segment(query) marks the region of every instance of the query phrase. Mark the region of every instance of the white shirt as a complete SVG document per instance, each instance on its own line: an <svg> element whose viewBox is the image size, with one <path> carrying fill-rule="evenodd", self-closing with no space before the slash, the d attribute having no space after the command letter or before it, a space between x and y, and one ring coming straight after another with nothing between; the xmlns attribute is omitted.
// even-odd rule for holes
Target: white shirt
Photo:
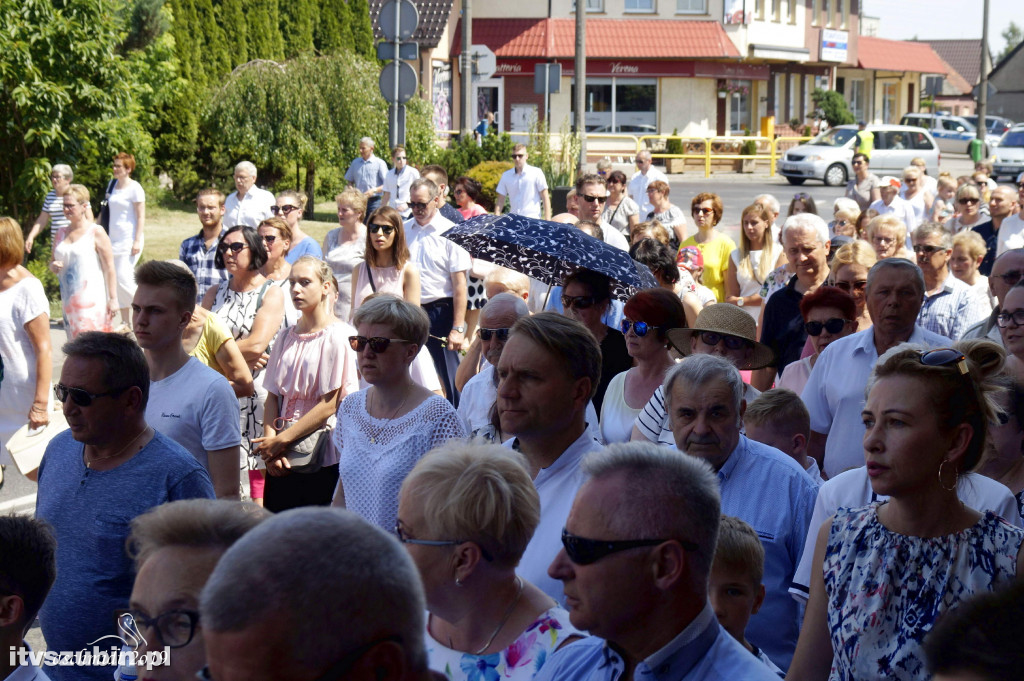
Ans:
<svg viewBox="0 0 1024 681"><path fill-rule="evenodd" d="M486 365L474 376L467 381L460 395L460 401L457 411L471 435L479 429L490 425L489 415L496 398L496 387L494 383L494 367L484 360Z"/></svg>
<svg viewBox="0 0 1024 681"><path fill-rule="evenodd" d="M516 172L515 168L509 169L503 173L496 189L497 194L508 197L510 212L529 217L542 218L542 201L541 192L548 190L545 176L539 168L525 164L521 173Z"/></svg>
<svg viewBox="0 0 1024 681"><path fill-rule="evenodd" d="M465 272L469 270L473 261L466 250L441 235L455 224L437 212L427 226L421 226L413 217L404 223L411 261L419 269L421 285L421 303L429 303L445 298L453 297L454 292L451 275L456 272Z"/></svg>
<svg viewBox="0 0 1024 681"><path fill-rule="evenodd" d="M602 219L599 223L602 231L603 240L610 245L627 252L629 251L629 243L627 239L621 232Z"/></svg>
<svg viewBox="0 0 1024 681"><path fill-rule="evenodd" d="M386 175L381 190L389 194L389 205L403 215L408 214L409 210L408 202L410 197L410 187L413 181L420 178L420 173L416 168L406 165L401 174L397 174L395 168L390 169Z"/></svg>
<svg viewBox="0 0 1024 681"><path fill-rule="evenodd" d="M1019 213L1004 218L997 232L998 237L997 256L1008 250L1024 248L1024 220Z"/></svg>
<svg viewBox="0 0 1024 681"><path fill-rule="evenodd" d="M820 527L840 508L857 508L865 506L874 501L888 499L883 495L876 495L871 486L866 465L841 473L825 482L819 487L803 552L789 589L792 596L801 601L807 601L812 573L814 553ZM990 510L1019 528L1022 524L1014 496L1005 485L979 474L970 473L961 477L958 487L958 496L965 505L980 512Z"/></svg>
<svg viewBox="0 0 1024 681"><path fill-rule="evenodd" d="M26 653L26 663L14 668L12 672L1 681L50 681L49 677L45 674L39 665L33 663L31 657L32 649L26 641L22 643ZM8 655L18 661L16 649L12 649L3 653ZM39 653L41 663L41 656L45 654L45 650Z"/></svg>
<svg viewBox="0 0 1024 681"><path fill-rule="evenodd" d="M272 217L271 206L277 205L275 197L271 192L259 188L254 185L246 193L243 199L239 200L237 191L230 194L225 201L225 214L222 223L229 228L238 225L246 225L255 228L264 220Z"/></svg>
<svg viewBox="0 0 1024 681"><path fill-rule="evenodd" d="M864 466L863 436L865 431L861 416L865 401L865 388L872 369L878 358L872 328L831 342L820 354L811 372L801 396L810 414L810 423L812 431L828 435L824 458L824 473L831 478L846 470ZM950 343L949 339L915 325L914 330L907 342L934 347L947 347Z"/></svg>
<svg viewBox="0 0 1024 681"><path fill-rule="evenodd" d="M640 209L639 215L646 216L655 209L650 202L647 192L647 188L651 182L658 180L668 183L668 178L664 173L652 166L650 166L645 176L638 171L630 178L627 189L629 196L637 203Z"/></svg>
<svg viewBox="0 0 1024 681"><path fill-rule="evenodd" d="M910 203L898 196L894 196L890 205L886 206L883 200L880 199L870 204L869 210L874 210L879 215L894 214L906 227L906 247L912 251L913 245L911 236L913 231L918 225L918 221L913 208Z"/></svg>

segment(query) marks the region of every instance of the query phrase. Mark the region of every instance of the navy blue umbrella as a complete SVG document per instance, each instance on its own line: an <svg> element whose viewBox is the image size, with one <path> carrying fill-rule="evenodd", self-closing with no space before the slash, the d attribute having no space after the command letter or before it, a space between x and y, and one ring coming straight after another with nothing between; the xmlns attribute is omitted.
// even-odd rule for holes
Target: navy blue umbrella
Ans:
<svg viewBox="0 0 1024 681"><path fill-rule="evenodd" d="M658 287L658 283L647 267L631 258L627 252L596 239L571 225L522 216L517 214L494 215L483 214L456 225L445 232L444 236L468 251L472 257L491 262L526 275L550 285L561 285L565 276L583 267L604 274L611 279L613 297L625 301L638 290Z"/></svg>

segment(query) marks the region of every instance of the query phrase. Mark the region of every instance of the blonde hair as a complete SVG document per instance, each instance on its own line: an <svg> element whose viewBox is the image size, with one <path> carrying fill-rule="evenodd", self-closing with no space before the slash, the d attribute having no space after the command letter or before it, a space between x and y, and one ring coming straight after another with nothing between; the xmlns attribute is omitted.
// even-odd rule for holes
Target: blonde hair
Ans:
<svg viewBox="0 0 1024 681"><path fill-rule="evenodd" d="M345 205L356 210L360 213L365 213L367 202L366 198L363 193L354 187L348 187L335 196L336 203Z"/></svg>
<svg viewBox="0 0 1024 681"><path fill-rule="evenodd" d="M87 203L90 199L90 192L86 186L79 184L71 184L67 190L65 195L69 195L81 204Z"/></svg>
<svg viewBox="0 0 1024 681"><path fill-rule="evenodd" d="M763 546L756 531L746 522L738 518L726 515L722 515L719 525L718 537L715 549L712 571L718 568L741 570L750 578L754 586L761 586L763 577L765 554Z"/></svg>
<svg viewBox="0 0 1024 681"><path fill-rule="evenodd" d="M670 238L668 231L658 220L651 220L649 221L641 222L633 226L630 230L630 242L634 243L639 235L646 231L650 232L652 238L667 246L669 244Z"/></svg>
<svg viewBox="0 0 1024 681"><path fill-rule="evenodd" d="M22 228L17 221L10 217L0 217L0 266L11 268L20 265L24 256L24 245Z"/></svg>
<svg viewBox="0 0 1024 681"><path fill-rule="evenodd" d="M752 402L748 404L743 418L745 423L755 426L763 426L767 425L780 432L790 435L799 433L806 437L810 437L810 418L808 410L798 394L785 388L773 388L762 393Z"/></svg>
<svg viewBox="0 0 1024 681"><path fill-rule="evenodd" d="M311 255L305 255L297 259L292 265L292 269L301 264L310 266L317 277L321 284L326 283L331 285L337 294L339 288L337 280L330 266L326 261ZM327 299L325 296L321 304L326 304Z"/></svg>
<svg viewBox="0 0 1024 681"><path fill-rule="evenodd" d="M308 196L303 192L292 190L286 190L281 192L277 195L276 199L287 198L292 199L299 203L300 210L300 219L301 217L301 213L304 212L308 202Z"/></svg>
<svg viewBox="0 0 1024 681"><path fill-rule="evenodd" d="M836 272L841 266L855 264L863 266L868 270L877 262L877 254L869 243L861 240L856 240L843 245L836 251L830 263L831 272Z"/></svg>
<svg viewBox="0 0 1024 681"><path fill-rule="evenodd" d="M971 229L967 229L956 234L952 239L952 248L961 247L973 260L982 257L987 253L987 246L983 237L979 234Z"/></svg>
<svg viewBox="0 0 1024 681"><path fill-rule="evenodd" d="M768 209L760 204L755 203L748 206L744 209L741 215L740 241L739 250L740 257L738 267L739 273L746 277L752 278L759 283L763 283L765 279L774 268L778 256L776 252L776 243L771 233L772 216ZM748 215L754 215L766 225L763 237L763 245L757 271L754 272L750 261L751 243L742 224L746 219Z"/></svg>
<svg viewBox="0 0 1024 681"><path fill-rule="evenodd" d="M526 275L507 268L498 266L493 269L485 276L484 280L485 286L492 283L503 286L505 290L518 296L521 298L530 291L530 280Z"/></svg>
<svg viewBox="0 0 1024 681"><path fill-rule="evenodd" d="M904 250L907 234L907 230L906 225L893 214L889 213L884 215L879 215L871 219L866 230L866 237L872 241L876 230L881 227L891 228L894 232L895 249L897 254Z"/></svg>

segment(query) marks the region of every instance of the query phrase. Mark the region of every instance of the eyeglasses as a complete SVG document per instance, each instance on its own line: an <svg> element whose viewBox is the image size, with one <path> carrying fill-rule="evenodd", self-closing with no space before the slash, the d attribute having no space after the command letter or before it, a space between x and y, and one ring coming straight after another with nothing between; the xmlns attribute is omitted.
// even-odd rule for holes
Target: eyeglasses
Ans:
<svg viewBox="0 0 1024 681"><path fill-rule="evenodd" d="M592 196L584 194L578 194L578 197L584 200L589 203L597 202L599 203L603 203L606 201L606 197Z"/></svg>
<svg viewBox="0 0 1024 681"><path fill-rule="evenodd" d="M395 635L375 640L360 646L345 655L337 662L333 664L321 675L312 681L342 681L349 677L352 668L359 659L375 647L383 643L390 642L402 644L402 637ZM215 681L207 664L194 675L200 681Z"/></svg>
<svg viewBox="0 0 1024 681"><path fill-rule="evenodd" d="M713 208L708 208L699 207L691 209L693 214L701 214L699 215L711 214L714 212Z"/></svg>
<svg viewBox="0 0 1024 681"><path fill-rule="evenodd" d="M865 164L864 163L864 162L860 160L855 160L857 161L852 161L852 165L856 166Z"/></svg>
<svg viewBox="0 0 1024 681"><path fill-rule="evenodd" d="M594 296L575 296L561 295L561 301L564 309L590 309L596 302Z"/></svg>
<svg viewBox="0 0 1024 681"><path fill-rule="evenodd" d="M591 564L611 554L635 548L655 546L672 540L666 539L650 539L605 541L585 538L569 533L567 529L563 529L561 537L563 546L569 559L576 565L586 565ZM694 551L698 548L695 543L683 540L678 541L686 551Z"/></svg>
<svg viewBox="0 0 1024 681"><path fill-rule="evenodd" d="M422 540L409 538L402 528L400 519L395 524L394 531L399 541L404 544L408 544L430 546L440 547L445 546L456 546L465 543L470 542L475 544L479 547L482 557L489 562L493 562L493 558L490 553L476 542L469 540Z"/></svg>
<svg viewBox="0 0 1024 681"><path fill-rule="evenodd" d="M277 240L277 236L273 235L265 235L260 238L268 245L272 245Z"/></svg>
<svg viewBox="0 0 1024 681"><path fill-rule="evenodd" d="M512 154L512 158L515 159L524 158L525 154Z"/></svg>
<svg viewBox="0 0 1024 681"><path fill-rule="evenodd" d="M738 350L746 348L753 347L752 342L746 339L740 337L707 331L702 331L698 334L702 342L709 346L716 346L722 341L729 350Z"/></svg>
<svg viewBox="0 0 1024 681"><path fill-rule="evenodd" d="M918 179L914 178L903 178L903 182L906 183L916 183Z"/></svg>
<svg viewBox="0 0 1024 681"><path fill-rule="evenodd" d="M1001 312L996 318L997 325L1001 328L1005 328L1011 326L1011 321L1013 326L1024 326L1024 309L1018 309L1011 313Z"/></svg>
<svg viewBox="0 0 1024 681"><path fill-rule="evenodd" d="M1016 185L1019 190L1024 190L1024 182L1021 182Z"/></svg>
<svg viewBox="0 0 1024 681"><path fill-rule="evenodd" d="M966 197L958 200L959 205L971 205L979 203L979 198L974 198Z"/></svg>
<svg viewBox="0 0 1024 681"><path fill-rule="evenodd" d="M823 330L827 331L831 334L835 334L840 333L843 329L851 321L840 318L828 318L825 322L815 321L806 322L804 326L808 334L815 337L820 336Z"/></svg>
<svg viewBox="0 0 1024 681"><path fill-rule="evenodd" d="M996 277L1002 279L1005 285L1012 286L1019 282L1024 274L1021 270L1012 270L1002 274L990 274L990 277Z"/></svg>
<svg viewBox="0 0 1024 681"><path fill-rule="evenodd" d="M120 395L128 388L122 388L102 393L94 394L80 388L72 388L60 383L53 385L53 391L56 398L62 403L66 403L69 397L73 403L80 407L87 407L91 405L93 400L103 397Z"/></svg>
<svg viewBox="0 0 1024 681"><path fill-rule="evenodd" d="M350 336L348 340L352 349L357 352L363 352L368 345L373 352L379 354L385 352L392 342L403 343L413 343L404 339L394 339L383 337Z"/></svg>
<svg viewBox="0 0 1024 681"><path fill-rule="evenodd" d="M386 236L390 236L395 230L394 226L390 225L371 223L368 227L370 233L375 234L382 232Z"/></svg>
<svg viewBox="0 0 1024 681"><path fill-rule="evenodd" d="M240 242L230 243L232 244L221 243L218 247L218 251L223 254L230 250L234 255L240 253L243 249L248 248L246 244Z"/></svg>
<svg viewBox="0 0 1024 681"><path fill-rule="evenodd" d="M278 215L278 213L282 213L286 216L291 214L294 210L300 210L299 206L292 205L276 206L277 205L269 207L273 215Z"/></svg>
<svg viewBox="0 0 1024 681"><path fill-rule="evenodd" d="M663 327L657 326L650 326L646 323L641 321L634 322L627 319L623 319L620 325L620 330L623 335L627 334L631 327L636 337L644 337L652 329L660 329Z"/></svg>
<svg viewBox="0 0 1024 681"><path fill-rule="evenodd" d="M918 357L921 363L927 366L941 366L956 365L960 375L964 376L969 374L969 369L967 364L965 355L959 351L952 348L942 348L933 350L921 352Z"/></svg>
<svg viewBox="0 0 1024 681"><path fill-rule="evenodd" d="M155 630L163 644L171 649L184 647L190 643L194 636L199 620L199 613L191 610L170 610L149 619L136 611L129 611L119 616L118 621L120 627L126 632L136 637L140 642L145 640L140 631L139 626Z"/></svg>
<svg viewBox="0 0 1024 681"><path fill-rule="evenodd" d="M834 286L846 292L857 291L861 291L865 290L867 284L867 280L856 280L853 282L835 281Z"/></svg>
<svg viewBox="0 0 1024 681"><path fill-rule="evenodd" d="M429 203L430 202L415 202L411 201L407 204L414 210L425 210Z"/></svg>
<svg viewBox="0 0 1024 681"><path fill-rule="evenodd" d="M496 336L499 342L506 342L509 336L510 328L484 328L482 327L477 329L477 332L482 341L489 342L492 337Z"/></svg>
<svg viewBox="0 0 1024 681"><path fill-rule="evenodd" d="M932 255L936 252L947 250L943 247L930 245L916 244L913 248L914 253L919 255L924 254L930 257Z"/></svg>
<svg viewBox="0 0 1024 681"><path fill-rule="evenodd" d="M394 161L403 161L407 160L407 157L405 156L396 156L395 158L394 156Z"/></svg>

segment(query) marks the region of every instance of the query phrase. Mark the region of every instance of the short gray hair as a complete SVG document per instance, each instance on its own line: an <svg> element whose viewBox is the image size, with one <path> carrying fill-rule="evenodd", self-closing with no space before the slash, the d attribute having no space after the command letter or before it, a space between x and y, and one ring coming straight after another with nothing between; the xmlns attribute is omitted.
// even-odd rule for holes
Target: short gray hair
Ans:
<svg viewBox="0 0 1024 681"><path fill-rule="evenodd" d="M421 188L426 188L431 199L437 198L440 194L440 188L435 182L425 177L420 177L412 182L410 186L410 193L418 190Z"/></svg>
<svg viewBox="0 0 1024 681"><path fill-rule="evenodd" d="M833 203L833 212L834 214L840 210L853 212L855 217L860 211L859 206L856 201L844 196L836 199Z"/></svg>
<svg viewBox="0 0 1024 681"><path fill-rule="evenodd" d="M694 568L692 587L699 593L706 593L709 574L714 555L720 517L720 494L717 476L707 462L649 442L631 442L612 445L588 454L580 465L584 475L593 480L619 475L624 478L623 502L609 520L620 532L635 539L658 538L675 539L693 542L698 546L692 553ZM642 498L645 503L635 503Z"/></svg>
<svg viewBox="0 0 1024 681"><path fill-rule="evenodd" d="M738 418L745 387L738 369L729 361L716 355L702 354L691 354L669 369L662 387L664 400L667 411L671 414L671 395L675 382L682 380L693 387L706 385L716 380L723 381L730 389L733 395L734 407Z"/></svg>
<svg viewBox="0 0 1024 681"><path fill-rule="evenodd" d="M815 233L819 243L825 244L830 242L827 223L819 216L812 213L799 213L786 218L781 231L780 240L785 243L787 232L791 230L809 230Z"/></svg>
<svg viewBox="0 0 1024 681"><path fill-rule="evenodd" d="M69 165L65 164L54 164L51 169L51 173L56 173L67 179L71 182L73 179L73 173L72 169Z"/></svg>
<svg viewBox="0 0 1024 681"><path fill-rule="evenodd" d="M510 307L516 318L528 316L530 311L528 306L523 298L515 294L506 291L498 294L488 300L486 304L481 310L481 315L488 310L501 312Z"/></svg>
<svg viewBox="0 0 1024 681"><path fill-rule="evenodd" d="M248 161L242 161L237 163L235 167L235 172L244 171L251 175L255 179L257 176L257 168L252 162Z"/></svg>
<svg viewBox="0 0 1024 681"><path fill-rule="evenodd" d="M953 237L950 231L945 228L941 223L930 221L925 221L915 228L912 234L912 239L915 243L922 240L935 236L939 237L940 244L943 249L951 249L953 246Z"/></svg>
<svg viewBox="0 0 1024 681"><path fill-rule="evenodd" d="M652 160L652 152L646 149L643 149L636 153L635 158L638 160L642 158L646 160Z"/></svg>
<svg viewBox="0 0 1024 681"><path fill-rule="evenodd" d="M778 199L771 194L762 194L754 198L754 203L759 203L777 216L780 213L781 207Z"/></svg>
<svg viewBox="0 0 1024 681"><path fill-rule="evenodd" d="M363 136L359 141L359 145L367 145L374 149L375 149L375 143L372 138L368 136Z"/></svg>
<svg viewBox="0 0 1024 681"><path fill-rule="evenodd" d="M425 601L418 573L407 552L396 539L348 510L329 508L301 508L279 513L248 532L224 554L205 585L199 602L204 629L219 632L239 632L271 619L277 623L279 637L294 656L294 662L315 672L337 661L341 655L390 635L399 637L409 664L415 671L427 668L423 637Z"/></svg>
<svg viewBox="0 0 1024 681"><path fill-rule="evenodd" d="M887 258L877 261L870 269L867 276L866 290L871 291L873 281L879 272L885 269L895 269L902 270L911 274L916 285L923 296L925 291L925 284L922 271L916 263L906 259L892 257L894 258Z"/></svg>

